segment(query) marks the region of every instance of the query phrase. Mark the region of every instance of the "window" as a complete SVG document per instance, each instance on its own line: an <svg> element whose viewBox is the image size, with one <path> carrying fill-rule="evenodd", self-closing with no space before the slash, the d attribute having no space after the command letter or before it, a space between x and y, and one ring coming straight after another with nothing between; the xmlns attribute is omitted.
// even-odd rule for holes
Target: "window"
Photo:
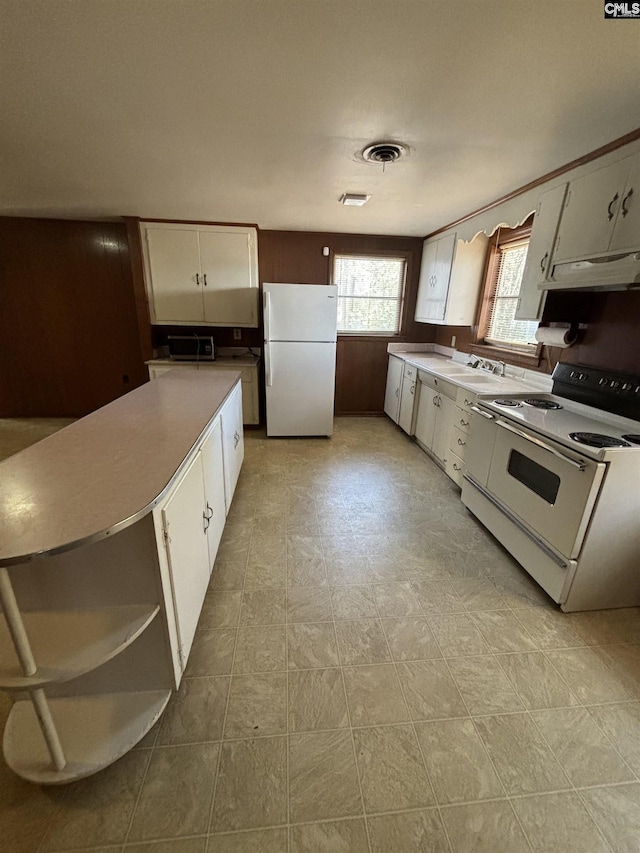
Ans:
<svg viewBox="0 0 640 853"><path fill-rule="evenodd" d="M521 321L515 319L515 315L529 243L529 229L520 229L516 232L502 229L496 236L489 260L484 303L480 324L483 342L488 345L508 349L515 349L525 353L535 353L537 346L535 332L538 326L538 321Z"/></svg>
<svg viewBox="0 0 640 853"><path fill-rule="evenodd" d="M396 335L400 330L406 270L406 258L357 255L334 255L333 282L338 288L338 333Z"/></svg>

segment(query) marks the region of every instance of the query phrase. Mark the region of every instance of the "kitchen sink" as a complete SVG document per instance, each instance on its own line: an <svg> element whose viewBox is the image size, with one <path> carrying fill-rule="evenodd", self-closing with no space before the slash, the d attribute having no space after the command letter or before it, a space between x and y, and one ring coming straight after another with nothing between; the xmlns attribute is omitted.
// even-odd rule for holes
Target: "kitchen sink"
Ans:
<svg viewBox="0 0 640 853"><path fill-rule="evenodd" d="M465 372L466 373L449 373L446 375L450 378L457 379L469 384L484 384L498 382L503 378L490 373L481 373L483 374Z"/></svg>
<svg viewBox="0 0 640 853"><path fill-rule="evenodd" d="M470 368L466 369L460 365L444 365L442 366L438 365L433 367L433 371L434 370L442 374L451 375L455 374L460 376L473 375Z"/></svg>

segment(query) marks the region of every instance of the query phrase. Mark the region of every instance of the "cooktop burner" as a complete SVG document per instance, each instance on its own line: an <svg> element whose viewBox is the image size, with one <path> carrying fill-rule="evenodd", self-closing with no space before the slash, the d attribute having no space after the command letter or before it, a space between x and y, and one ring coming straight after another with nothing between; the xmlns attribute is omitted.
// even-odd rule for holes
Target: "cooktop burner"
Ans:
<svg viewBox="0 0 640 853"><path fill-rule="evenodd" d="M569 438L580 443L593 447L599 448L616 447L630 447L631 445L628 441L599 433L577 432L573 432L569 434Z"/></svg>
<svg viewBox="0 0 640 853"><path fill-rule="evenodd" d="M621 438L631 443L640 445L640 434L624 434Z"/></svg>
<svg viewBox="0 0 640 853"><path fill-rule="evenodd" d="M563 409L562 405L554 401L544 399L536 398L531 398L523 400L524 404L540 409L552 410Z"/></svg>
<svg viewBox="0 0 640 853"><path fill-rule="evenodd" d="M521 407L522 403L517 400L506 398L500 398L493 400L494 404L506 407Z"/></svg>

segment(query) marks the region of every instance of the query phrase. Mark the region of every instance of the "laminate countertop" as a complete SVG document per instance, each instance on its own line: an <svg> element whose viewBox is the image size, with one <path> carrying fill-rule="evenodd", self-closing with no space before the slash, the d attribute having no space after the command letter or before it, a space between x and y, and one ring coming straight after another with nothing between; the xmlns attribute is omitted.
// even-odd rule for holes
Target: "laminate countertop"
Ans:
<svg viewBox="0 0 640 853"><path fill-rule="evenodd" d="M176 370L142 386L0 463L0 566L28 561L39 555L64 551L87 540L103 537L124 528L152 510L189 458L194 447L240 378L240 371L190 371Z"/></svg>
<svg viewBox="0 0 640 853"><path fill-rule="evenodd" d="M551 390L551 382L549 377L543 374L536 378L535 382L510 374L511 366L507 366L507 374L503 377L483 370L479 368L474 369L445 356L432 353L416 352L395 352L389 354L438 377L477 394L492 394L496 395L520 393L530 391Z"/></svg>

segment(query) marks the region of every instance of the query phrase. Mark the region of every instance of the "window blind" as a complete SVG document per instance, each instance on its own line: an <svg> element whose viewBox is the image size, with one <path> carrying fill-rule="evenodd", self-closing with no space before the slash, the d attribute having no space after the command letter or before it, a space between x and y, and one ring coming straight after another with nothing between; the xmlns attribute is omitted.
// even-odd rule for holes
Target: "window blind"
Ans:
<svg viewBox="0 0 640 853"><path fill-rule="evenodd" d="M535 333L538 326L538 321L516 321L515 316L529 243L527 239L513 242L501 247L495 289L492 297L487 332L484 340L490 344L521 348L527 350L536 348Z"/></svg>
<svg viewBox="0 0 640 853"><path fill-rule="evenodd" d="M333 282L338 288L338 333L383 334L397 334L400 329L404 288L406 272L406 262L404 258L381 257L359 255L335 255L334 260L334 271Z"/></svg>

